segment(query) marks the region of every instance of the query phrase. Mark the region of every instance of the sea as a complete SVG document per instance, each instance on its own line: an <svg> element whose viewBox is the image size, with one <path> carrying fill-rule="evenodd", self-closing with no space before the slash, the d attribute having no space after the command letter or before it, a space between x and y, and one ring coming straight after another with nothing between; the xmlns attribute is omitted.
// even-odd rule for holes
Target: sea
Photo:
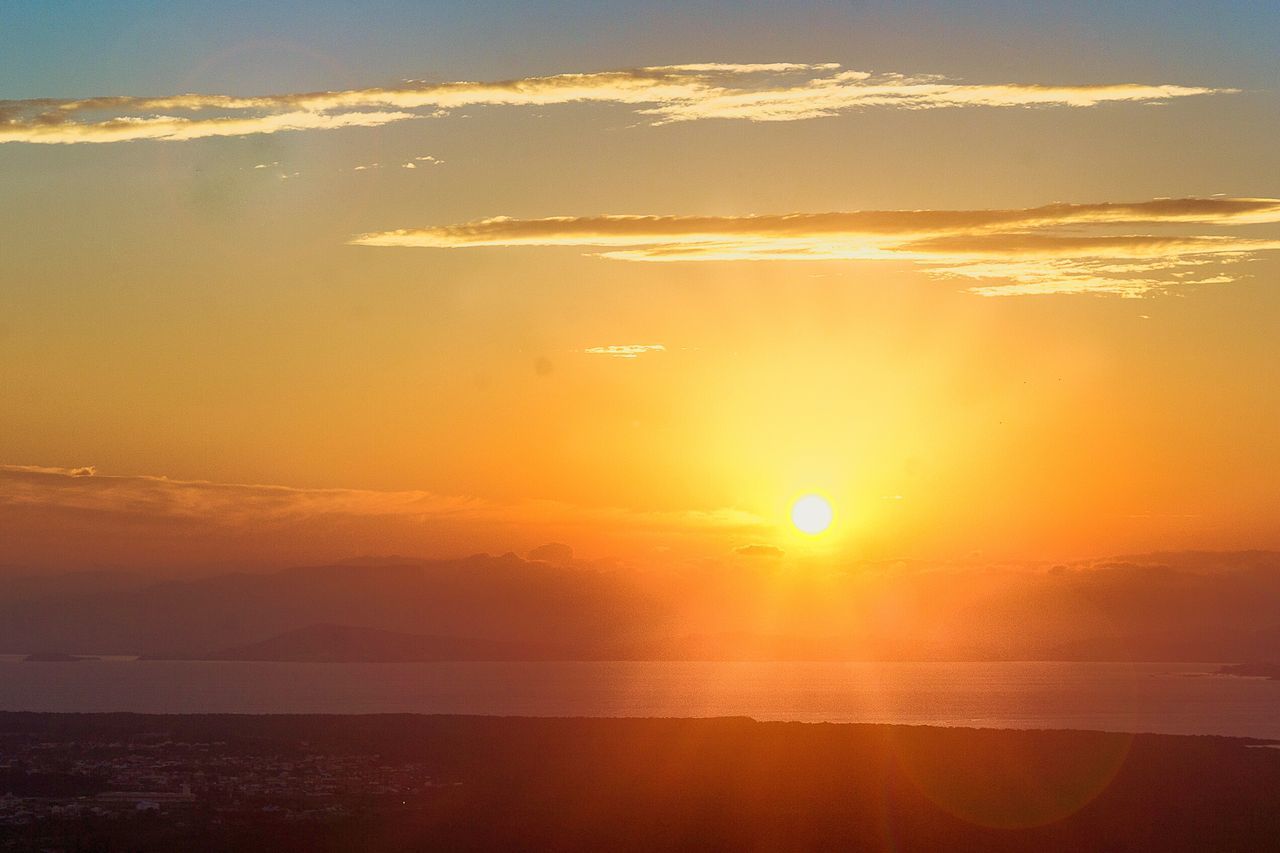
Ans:
<svg viewBox="0 0 1280 853"><path fill-rule="evenodd" d="M395 713L578 717L749 717L760 720L848 723L881 723L1023 729L1071 729L1253 737L1280 740L1280 681L1214 675L1217 665L1201 663L992 662L485 662L350 664L134 660L123 658L61 662L32 662L0 656L0 711L271 714L275 713L368 714Z"/></svg>

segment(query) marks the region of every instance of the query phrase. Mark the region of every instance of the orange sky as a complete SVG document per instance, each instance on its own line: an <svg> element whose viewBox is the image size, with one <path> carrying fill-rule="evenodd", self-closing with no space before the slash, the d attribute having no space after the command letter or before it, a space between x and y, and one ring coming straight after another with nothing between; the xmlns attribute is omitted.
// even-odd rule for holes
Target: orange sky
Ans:
<svg viewBox="0 0 1280 853"><path fill-rule="evenodd" d="M55 72L21 52L0 93L0 340L0 564L13 571L112 566L280 565L374 553L445 555L571 542L581 555L638 566L740 563L754 544L797 568L863 559L1068 559L1141 550L1280 548L1280 391L1276 383L1280 216L1275 73L1242 30L1205 29L1219 61L1167 58L1188 22L1172 18L1128 52L1037 20L973 25L976 60L938 51L940 33L902 34L924 11L808 27L754 10L718 41L662 48L689 20L658 16L611 61L563 32L546 36L536 61L483 53L478 18L469 55L444 49L414 75L412 41L373 27L342 38L323 26L280 43L212 31L129 64L67 31L27 22L44 52L70 64ZM816 538L792 530L789 504L814 491L834 504L835 525ZM850 41L873 25L893 44Z"/></svg>

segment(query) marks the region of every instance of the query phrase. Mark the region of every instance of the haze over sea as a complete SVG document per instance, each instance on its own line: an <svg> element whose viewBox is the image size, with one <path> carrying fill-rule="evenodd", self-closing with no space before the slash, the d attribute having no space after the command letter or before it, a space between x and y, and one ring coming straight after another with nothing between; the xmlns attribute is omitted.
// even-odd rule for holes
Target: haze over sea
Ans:
<svg viewBox="0 0 1280 853"><path fill-rule="evenodd" d="M1200 663L996 662L507 662L314 664L251 662L88 660L72 663L33 663L9 656L0 660L0 711L206 713L402 713L531 716L648 717L747 716L762 720L917 724L1004 728L1084 729L1175 734L1243 736L1280 739L1280 681L1209 675L1217 666Z"/></svg>

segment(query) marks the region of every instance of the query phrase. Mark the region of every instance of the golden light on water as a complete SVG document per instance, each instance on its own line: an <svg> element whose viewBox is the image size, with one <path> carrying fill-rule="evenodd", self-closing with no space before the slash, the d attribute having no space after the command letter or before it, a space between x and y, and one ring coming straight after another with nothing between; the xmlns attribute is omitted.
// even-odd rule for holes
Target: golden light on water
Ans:
<svg viewBox="0 0 1280 853"><path fill-rule="evenodd" d="M817 535L827 530L833 521L834 513L830 503L824 498L818 495L810 494L799 498L792 506L791 515L792 521L796 528L802 532L811 535Z"/></svg>

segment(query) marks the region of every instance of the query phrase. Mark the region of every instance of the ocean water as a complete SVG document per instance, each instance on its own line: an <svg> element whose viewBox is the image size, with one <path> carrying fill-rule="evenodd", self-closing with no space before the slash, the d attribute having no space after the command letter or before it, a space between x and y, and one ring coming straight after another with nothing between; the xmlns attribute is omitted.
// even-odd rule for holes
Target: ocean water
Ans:
<svg viewBox="0 0 1280 853"><path fill-rule="evenodd" d="M0 710L79 712L124 711L151 713L431 713L538 716L749 717L764 720L894 723L1007 728L1055 728L1280 738L1280 681L1214 676L1210 664L1031 662L967 663L699 662L606 662L331 664L106 660L65 663L39 663L0 658Z"/></svg>

